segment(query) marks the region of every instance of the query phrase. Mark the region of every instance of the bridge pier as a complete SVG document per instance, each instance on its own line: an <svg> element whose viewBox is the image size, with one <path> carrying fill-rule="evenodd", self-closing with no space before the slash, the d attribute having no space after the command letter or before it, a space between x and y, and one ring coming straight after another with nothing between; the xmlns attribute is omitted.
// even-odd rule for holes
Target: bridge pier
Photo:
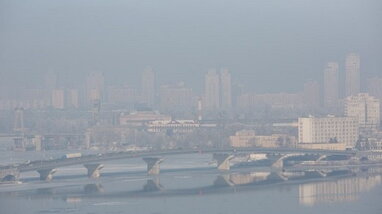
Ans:
<svg viewBox="0 0 382 214"><path fill-rule="evenodd" d="M92 194L97 193L104 192L103 186L100 184L88 184L84 186L84 192L87 194Z"/></svg>
<svg viewBox="0 0 382 214"><path fill-rule="evenodd" d="M143 159L147 164L147 173L150 175L158 175L160 172L160 163L164 162L162 158L153 157L149 157L147 158L143 158Z"/></svg>
<svg viewBox="0 0 382 214"><path fill-rule="evenodd" d="M326 158L327 158L327 155L321 155L318 159L317 158L315 162L317 162L321 161Z"/></svg>
<svg viewBox="0 0 382 214"><path fill-rule="evenodd" d="M143 190L147 192L152 192L161 191L165 188L160 184L160 181L158 177L154 178L156 179L151 179L147 180L147 183L143 186Z"/></svg>
<svg viewBox="0 0 382 214"><path fill-rule="evenodd" d="M228 187L236 185L232 182L232 181L230 177L231 176L227 174L225 175L219 175L214 182L214 184L212 185L219 187Z"/></svg>
<svg viewBox="0 0 382 214"><path fill-rule="evenodd" d="M102 164L95 163L97 164L84 164L84 166L87 170L87 174L89 178L99 178L100 176L100 170L104 168L104 165Z"/></svg>
<svg viewBox="0 0 382 214"><path fill-rule="evenodd" d="M53 174L56 173L57 170L55 169L44 169L40 170L37 170L37 171L40 175L40 180L49 181L51 181L53 178Z"/></svg>
<svg viewBox="0 0 382 214"><path fill-rule="evenodd" d="M234 158L234 156L230 154L216 153L214 154L213 155L213 159L217 161L217 168L222 171L226 171L230 170L230 160Z"/></svg>

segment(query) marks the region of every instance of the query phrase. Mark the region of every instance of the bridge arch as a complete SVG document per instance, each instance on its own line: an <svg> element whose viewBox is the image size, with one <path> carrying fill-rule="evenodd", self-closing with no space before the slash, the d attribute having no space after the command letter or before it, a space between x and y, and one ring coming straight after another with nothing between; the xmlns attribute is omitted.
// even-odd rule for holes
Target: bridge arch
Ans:
<svg viewBox="0 0 382 214"><path fill-rule="evenodd" d="M1 181L4 182L13 182L17 180L17 177L15 175L9 174L10 175L5 175L7 176L3 177Z"/></svg>

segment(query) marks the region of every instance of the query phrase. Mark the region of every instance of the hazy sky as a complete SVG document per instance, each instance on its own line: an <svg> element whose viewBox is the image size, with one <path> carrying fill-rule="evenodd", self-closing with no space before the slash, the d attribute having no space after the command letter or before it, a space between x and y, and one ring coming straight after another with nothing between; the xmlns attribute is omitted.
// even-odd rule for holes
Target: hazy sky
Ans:
<svg viewBox="0 0 382 214"><path fill-rule="evenodd" d="M342 70L345 54L351 50L361 54L362 72L364 77L382 75L382 0L376 0L195 0L0 0L0 73L2 80L18 77L29 81L46 72L59 72L64 78L82 76L93 71L103 71L108 81L125 81L133 85L140 76L140 72L149 64L158 74L160 82L183 80L190 85L202 86L203 76L210 67L226 67L230 69L235 80L246 84L256 91L296 90L302 87L301 81L309 79L320 79L323 67L327 61L335 60L339 62Z"/></svg>

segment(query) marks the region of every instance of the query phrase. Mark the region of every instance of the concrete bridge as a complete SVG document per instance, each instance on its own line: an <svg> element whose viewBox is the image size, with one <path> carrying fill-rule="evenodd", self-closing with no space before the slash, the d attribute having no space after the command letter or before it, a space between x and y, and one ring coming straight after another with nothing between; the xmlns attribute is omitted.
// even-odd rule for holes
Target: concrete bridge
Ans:
<svg viewBox="0 0 382 214"><path fill-rule="evenodd" d="M37 171L40 175L40 179L43 180L49 181L53 178L53 174L57 171L57 168L62 167L82 164L88 171L87 175L91 178L96 178L100 176L100 170L104 167L102 163L108 161L121 159L142 158L147 164L147 171L149 175L160 174L160 164L163 160L164 156L188 154L202 154L204 153L213 154L213 158L217 163L217 167L219 170L226 171L230 170L230 161L236 154L245 153L264 153L268 154L279 155L280 157L272 166L278 169L282 169L284 159L291 157L305 155L318 155L320 160L324 157L332 155L357 156L357 152L351 151L315 150L288 148L231 148L188 149L165 150L130 152L117 152L83 156L74 158L64 158L48 160L33 161L29 163L21 164L16 166L6 166L0 167L0 180L3 181L17 180L20 173L30 171Z"/></svg>

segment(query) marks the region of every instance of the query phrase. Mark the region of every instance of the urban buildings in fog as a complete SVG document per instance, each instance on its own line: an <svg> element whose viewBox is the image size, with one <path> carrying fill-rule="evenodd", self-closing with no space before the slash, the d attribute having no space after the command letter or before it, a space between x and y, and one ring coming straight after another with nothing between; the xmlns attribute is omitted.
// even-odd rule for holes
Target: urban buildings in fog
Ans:
<svg viewBox="0 0 382 214"><path fill-rule="evenodd" d="M183 112L192 112L195 106L196 102L196 98L194 97L192 89L190 88L185 87L184 82L179 82L181 83L175 84L162 85L160 88L160 108L161 112L164 112L173 115L177 115Z"/></svg>
<svg viewBox="0 0 382 214"><path fill-rule="evenodd" d="M224 110L230 110L232 107L232 92L231 79L231 75L228 69L222 69L220 73L221 94L220 99L221 97L221 108Z"/></svg>
<svg viewBox="0 0 382 214"><path fill-rule="evenodd" d="M141 88L141 93L142 103L146 104L149 107L153 107L155 101L156 93L156 76L154 72L151 67L149 67L145 69L142 75Z"/></svg>
<svg viewBox="0 0 382 214"><path fill-rule="evenodd" d="M324 70L323 94L324 102L324 106L329 109L334 109L338 107L339 101L339 91L340 87L339 82L339 66L337 62L329 62Z"/></svg>
<svg viewBox="0 0 382 214"><path fill-rule="evenodd" d="M367 90L368 94L380 100L381 102L382 98L382 77L375 77L373 78L369 78L367 81ZM382 106L381 104L380 108L381 106L380 111L382 111Z"/></svg>
<svg viewBox="0 0 382 214"><path fill-rule="evenodd" d="M210 69L205 76L205 91L204 100L205 110L209 111L218 110L220 107L220 80L219 75L215 69Z"/></svg>
<svg viewBox="0 0 382 214"><path fill-rule="evenodd" d="M52 99L51 97L52 103L52 107L58 109L64 109L65 107L65 93L63 89L54 89L52 92Z"/></svg>
<svg viewBox="0 0 382 214"><path fill-rule="evenodd" d="M360 93L361 78L360 77L360 57L358 54L354 53L350 53L346 56L345 65L345 84L346 96L356 95L356 94Z"/></svg>
<svg viewBox="0 0 382 214"><path fill-rule="evenodd" d="M232 109L232 94L231 75L228 69L222 69L219 73L214 69L210 69L207 73L205 77L205 108L207 111L220 110L224 110L226 111Z"/></svg>
<svg viewBox="0 0 382 214"><path fill-rule="evenodd" d="M93 103L103 99L105 86L104 77L105 76L101 73L93 73L87 77L86 84L86 100L88 105L92 105Z"/></svg>
<svg viewBox="0 0 382 214"><path fill-rule="evenodd" d="M35 88L22 88L15 91L16 96L7 96L0 92L0 109L6 111L22 108L26 110L26 130L38 125L40 128L61 130L62 125L66 126L66 130L74 130L78 127L85 127L90 128L106 126L131 126L137 118L149 118L139 122L141 129L147 131L147 127L141 124L153 124L157 126L172 127L178 121L192 121L199 123L226 124L266 124L276 121L293 121L297 124L296 119L301 118L298 126L280 132L269 130L255 131L256 135L246 135L245 127L237 128L237 136L231 138L244 140L230 140L231 146L259 146L263 147L294 146L313 149L345 149L356 145L363 145L364 149L373 148L379 148L382 141L382 133L380 129L380 100L382 96L382 77L369 78L365 87L368 93L360 93L359 58L357 54L352 53L347 56L344 66L332 61L325 65L322 84L314 79L298 83L301 90L286 92L261 93L248 90L240 83L234 83L241 86L239 91L232 87L232 75L228 69L211 69L204 75L204 89L191 87L181 80L174 84L171 79L157 79L156 73L150 68L146 68L141 75L141 82L135 83L129 80L124 80L110 84L106 84L104 75L100 72L92 73L85 78L76 80L81 84L65 83L65 79L59 79L55 73L49 73L40 79L44 83ZM44 124L45 121L32 123L27 116L35 109L44 112L52 112L56 125ZM0 129L13 131L13 117L8 124L0 120ZM80 119L61 120L60 115L81 115ZM351 91L351 96L340 97L340 91ZM233 131L223 142L229 143L229 136L235 136ZM352 123L357 120L356 126ZM166 117L165 123L162 115ZM255 130L249 129L249 133Z"/></svg>
<svg viewBox="0 0 382 214"><path fill-rule="evenodd" d="M380 101L374 97L371 96L365 93L361 93L356 95L347 97L345 101L345 115L348 117L353 117L357 119L361 132L371 132L375 131L379 128L380 122Z"/></svg>
<svg viewBox="0 0 382 214"><path fill-rule="evenodd" d="M303 99L305 103L309 109L316 109L320 107L320 87L318 82L313 80L306 82L304 85L303 95Z"/></svg>

